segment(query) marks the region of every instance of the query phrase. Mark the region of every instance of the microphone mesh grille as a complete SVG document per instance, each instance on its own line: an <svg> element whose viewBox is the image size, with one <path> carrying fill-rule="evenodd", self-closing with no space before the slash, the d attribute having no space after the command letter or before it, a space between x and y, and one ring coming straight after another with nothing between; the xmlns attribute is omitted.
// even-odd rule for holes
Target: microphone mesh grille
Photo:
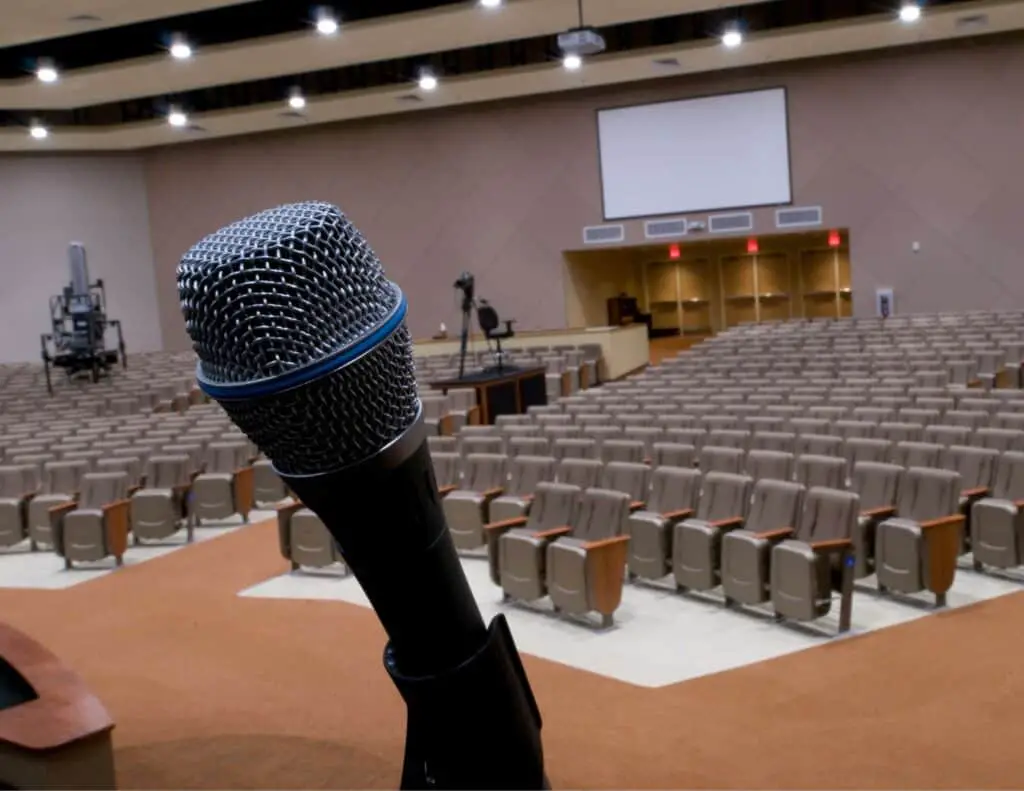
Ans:
<svg viewBox="0 0 1024 791"><path fill-rule="evenodd" d="M203 239L184 255L178 269L178 289L186 326L199 359L202 378L217 384L252 382L273 377L316 363L372 334L396 308L401 294L386 278L378 258L361 234L335 206L313 201L279 207L236 222ZM371 457L402 435L420 414L411 343L404 321L395 332L360 358L326 376L273 395L220 401L230 417L285 475L303 475L329 472Z"/></svg>
<svg viewBox="0 0 1024 791"><path fill-rule="evenodd" d="M186 326L206 378L213 383L247 382L279 375L318 361L365 336L383 321L397 303L397 292L385 277L382 266L363 236L336 207L321 201L285 205L243 219L207 236L186 253L178 266L178 289Z"/></svg>

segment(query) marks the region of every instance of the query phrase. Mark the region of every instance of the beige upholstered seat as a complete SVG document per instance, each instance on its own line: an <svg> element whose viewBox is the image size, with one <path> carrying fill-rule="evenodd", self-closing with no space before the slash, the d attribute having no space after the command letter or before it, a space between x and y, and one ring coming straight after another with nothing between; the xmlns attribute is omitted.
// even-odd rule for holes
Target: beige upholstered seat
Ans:
<svg viewBox="0 0 1024 791"><path fill-rule="evenodd" d="M180 455L155 455L150 457L146 465L145 486L131 494L129 511L133 542L165 540L176 533L184 526L187 530L187 541L191 541L193 536L193 524L187 513L187 499L191 485L188 456Z"/></svg>
<svg viewBox="0 0 1024 791"><path fill-rule="evenodd" d="M765 479L755 483L751 506L742 528L730 530L721 537L721 582L726 601L750 605L760 604L769 598L769 565L771 549L778 541L793 535L799 520L805 488L801 483Z"/></svg>
<svg viewBox="0 0 1024 791"><path fill-rule="evenodd" d="M490 521L489 508L491 501L502 494L508 478L508 458L502 454L469 454L464 461L465 474L460 488L448 494L442 501L443 511L456 548L462 550L476 549L485 545L484 526Z"/></svg>
<svg viewBox="0 0 1024 791"><path fill-rule="evenodd" d="M976 568L980 570L987 566L1003 569L1013 568L1024 565L1024 484L1024 452L1010 451L1002 455L998 462L990 496L978 500L971 508L971 547Z"/></svg>
<svg viewBox="0 0 1024 791"><path fill-rule="evenodd" d="M89 462L83 459L46 462L43 466L42 492L32 499L28 507L29 533L34 546L52 546L54 542L50 510L57 507L76 501L81 491L83 476L88 472Z"/></svg>
<svg viewBox="0 0 1024 791"><path fill-rule="evenodd" d="M337 566L347 576L348 570L337 544L332 536L318 516L299 501L280 504L277 508L277 517L279 548L283 557L290 562L293 572L303 568L322 569Z"/></svg>
<svg viewBox="0 0 1024 791"><path fill-rule="evenodd" d="M839 589L844 597L840 616L839 631L844 632L850 628L850 612L853 589L853 533L857 524L860 502L857 493L817 487L808 491L794 536L774 545L770 557L770 597L776 616L801 621L811 621L828 614L831 608L833 589Z"/></svg>
<svg viewBox="0 0 1024 791"><path fill-rule="evenodd" d="M277 503L284 499L287 495L286 485L274 469L272 462L265 458L258 458L252 463L253 475L254 504L258 506L265 506Z"/></svg>
<svg viewBox="0 0 1024 791"><path fill-rule="evenodd" d="M74 562L94 562L113 556L118 566L122 565L129 529L128 476L122 472L88 473L82 477L82 493L78 501L54 507L50 513L54 549L65 561L66 568L71 568Z"/></svg>
<svg viewBox="0 0 1024 791"><path fill-rule="evenodd" d="M29 537L28 506L39 487L38 469L33 465L0 465L0 547L13 547ZM34 550L37 546L33 540L31 545Z"/></svg>
<svg viewBox="0 0 1024 791"><path fill-rule="evenodd" d="M654 580L660 579L671 572L673 527L681 520L693 516L699 499L701 484L701 473L691 468L666 467L656 468L651 475L652 481L651 493L644 509L635 511L629 516L628 531L631 538L628 557L628 569L631 576Z"/></svg>
<svg viewBox="0 0 1024 791"><path fill-rule="evenodd" d="M204 520L223 520L240 514L244 522L248 522L250 509L254 506L253 471L249 463L249 447L243 442L211 442L206 446L204 472L195 478L192 485L190 509L197 525Z"/></svg>
<svg viewBox="0 0 1024 791"><path fill-rule="evenodd" d="M629 538L625 533L631 498L626 493L602 489L590 489L583 493L581 503L567 535L560 536L546 546L546 589L556 611L576 615L583 615L593 612L600 613L602 627L612 626L614 612L620 604Z"/></svg>
<svg viewBox="0 0 1024 791"><path fill-rule="evenodd" d="M440 496L444 497L457 489L461 481L461 464L462 460L459 454L455 452L431 451L432 466L436 483Z"/></svg>
<svg viewBox="0 0 1024 791"><path fill-rule="evenodd" d="M793 453L773 450L752 450L747 453L745 471L755 482L763 479L786 480L792 480L794 472L794 458Z"/></svg>
<svg viewBox="0 0 1024 791"><path fill-rule="evenodd" d="M678 589L710 590L719 584L721 534L725 531L741 527L749 510L753 481L749 476L719 472L710 472L705 475L696 517L686 519L674 525L672 544L672 568Z"/></svg>
<svg viewBox="0 0 1024 791"><path fill-rule="evenodd" d="M926 590L934 593L937 606L945 605L945 595L952 584L956 568L956 558L960 554L964 516L959 512L960 476L954 471L924 468L910 468L905 474L897 501L897 516L881 521L876 531L875 562L879 590L911 594Z"/></svg>
<svg viewBox="0 0 1024 791"><path fill-rule="evenodd" d="M520 517L527 513L538 485L543 482L549 482L555 480L556 464L554 457L546 456L519 455L512 458L509 465L510 471L509 480L504 493L491 501L489 512L490 521L497 522Z"/></svg>
<svg viewBox="0 0 1024 791"><path fill-rule="evenodd" d="M861 461L854 466L849 489L858 494L861 510L854 533L855 575L858 579L873 574L875 566L875 536L878 523L894 514L905 468L883 462Z"/></svg>

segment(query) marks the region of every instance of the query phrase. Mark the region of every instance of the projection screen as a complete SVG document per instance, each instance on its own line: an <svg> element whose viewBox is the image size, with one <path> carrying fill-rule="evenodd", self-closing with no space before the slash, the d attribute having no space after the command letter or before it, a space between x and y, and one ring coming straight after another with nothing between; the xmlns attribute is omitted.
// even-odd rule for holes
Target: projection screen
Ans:
<svg viewBox="0 0 1024 791"><path fill-rule="evenodd" d="M605 220L612 220L791 203L791 188L786 93L783 87L598 111L598 139Z"/></svg>

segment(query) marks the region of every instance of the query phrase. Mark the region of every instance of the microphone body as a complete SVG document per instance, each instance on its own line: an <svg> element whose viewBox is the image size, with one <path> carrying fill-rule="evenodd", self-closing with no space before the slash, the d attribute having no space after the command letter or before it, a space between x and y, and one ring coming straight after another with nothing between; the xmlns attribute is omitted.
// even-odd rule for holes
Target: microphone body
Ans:
<svg viewBox="0 0 1024 791"><path fill-rule="evenodd" d="M383 663L407 705L408 721L402 789L545 789L540 715L505 619L500 615L486 628L460 563L444 519L429 454L416 386L404 295L385 278L377 257L340 211L326 203L287 205L244 219L198 242L178 267L178 287L187 328L199 360L197 382L266 455L297 498L321 519L368 597L389 638Z"/></svg>

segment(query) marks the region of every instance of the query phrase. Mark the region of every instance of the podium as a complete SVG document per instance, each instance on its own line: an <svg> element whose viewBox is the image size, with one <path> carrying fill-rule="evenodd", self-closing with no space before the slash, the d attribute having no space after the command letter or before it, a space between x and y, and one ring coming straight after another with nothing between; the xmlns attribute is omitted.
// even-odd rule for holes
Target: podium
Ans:
<svg viewBox="0 0 1024 791"><path fill-rule="evenodd" d="M525 414L529 406L547 404L546 383L546 368L536 366L527 368L510 367L501 371L487 371L468 374L462 378L430 382L432 388L447 393L448 389L471 388L476 392L477 404L480 410L480 424L493 424L498 416L508 414Z"/></svg>
<svg viewBox="0 0 1024 791"><path fill-rule="evenodd" d="M622 294L607 299L608 326L623 326L634 323L646 324L649 338L653 328L653 320L651 314L643 313L639 310L637 298Z"/></svg>
<svg viewBox="0 0 1024 791"><path fill-rule="evenodd" d="M0 622L0 788L27 789L116 789L112 740L113 720L100 702L86 687L81 678L44 647L27 635Z"/></svg>

